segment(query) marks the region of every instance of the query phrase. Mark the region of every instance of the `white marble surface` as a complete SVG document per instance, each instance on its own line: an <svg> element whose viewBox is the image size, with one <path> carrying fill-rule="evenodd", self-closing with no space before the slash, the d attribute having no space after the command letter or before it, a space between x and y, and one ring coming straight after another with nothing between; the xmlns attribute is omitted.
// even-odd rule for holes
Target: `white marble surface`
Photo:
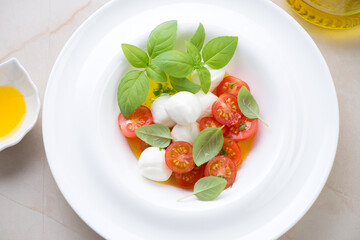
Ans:
<svg viewBox="0 0 360 240"><path fill-rule="evenodd" d="M338 149L333 169L324 189L313 206L299 222L280 239L284 240L319 239L335 240L340 239L360 239L360 150L357 146L360 141L360 28L344 31L326 30L312 25L303 20L291 11L284 0L272 0L291 14L308 32L318 45L328 64L334 80L339 100L340 112L340 135ZM46 158L42 141L41 116L35 127L18 145L0 152L0 239L102 239L77 216L67 203L58 189L50 171ZM52 66L59 52L69 37L84 20L106 2L106 0L30 0L0 0L0 63L12 57L17 57L27 70L38 87L42 99Z"/></svg>

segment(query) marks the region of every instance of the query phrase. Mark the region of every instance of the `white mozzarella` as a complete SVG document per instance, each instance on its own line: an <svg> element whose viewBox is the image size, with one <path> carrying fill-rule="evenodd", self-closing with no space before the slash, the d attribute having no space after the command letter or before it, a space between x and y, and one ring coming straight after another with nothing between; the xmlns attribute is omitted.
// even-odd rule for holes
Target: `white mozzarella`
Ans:
<svg viewBox="0 0 360 240"><path fill-rule="evenodd" d="M168 114L165 110L165 106L166 102L170 99L171 96L161 96L154 100L154 101L151 106L151 110L153 118L154 123L162 124L168 127L173 127L175 124L175 122L170 118Z"/></svg>
<svg viewBox="0 0 360 240"><path fill-rule="evenodd" d="M225 74L225 70L224 68L216 70L212 69L207 66L205 66L209 71L211 75L211 83L209 92L212 92L220 83L223 79ZM192 81L193 82L200 85L200 80L197 72L196 70L192 73L191 77Z"/></svg>
<svg viewBox="0 0 360 240"><path fill-rule="evenodd" d="M165 109L168 114L170 118L178 124L182 125L186 125L195 122L201 114L201 108L200 103L197 97L193 94L189 92L183 91L179 92L172 96L170 98L165 104Z"/></svg>
<svg viewBox="0 0 360 240"><path fill-rule="evenodd" d="M158 147L149 147L144 150L141 154L138 163L139 169L142 176L151 180L158 181L164 181L168 180L172 173L172 172L167 166L165 162L165 150L157 148Z"/></svg>
<svg viewBox="0 0 360 240"><path fill-rule="evenodd" d="M173 137L175 141L184 141L189 143L192 144L199 133L199 128L197 123L195 121L194 123L186 125L175 125L171 132L172 139Z"/></svg>
<svg viewBox="0 0 360 240"><path fill-rule="evenodd" d="M195 94L197 97L200 103L202 112L199 118L201 118L212 115L212 107L213 103L219 98L217 96L210 92L209 91L206 95L203 91L200 90L199 92Z"/></svg>

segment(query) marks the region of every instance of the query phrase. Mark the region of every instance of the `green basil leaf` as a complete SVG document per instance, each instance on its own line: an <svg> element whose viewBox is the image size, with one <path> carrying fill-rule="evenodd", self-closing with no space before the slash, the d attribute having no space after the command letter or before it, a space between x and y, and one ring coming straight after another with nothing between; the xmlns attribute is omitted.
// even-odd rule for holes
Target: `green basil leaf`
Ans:
<svg viewBox="0 0 360 240"><path fill-rule="evenodd" d="M201 87L203 91L205 94L208 93L209 90L211 85L211 75L208 69L207 68L202 66L198 69L197 70L200 81Z"/></svg>
<svg viewBox="0 0 360 240"><path fill-rule="evenodd" d="M192 73L194 69L194 62L191 56L187 53L182 51L176 50L171 50L158 55L154 60L153 58L153 63L159 66L160 68L171 76L180 78L185 77L186 77Z"/></svg>
<svg viewBox="0 0 360 240"><path fill-rule="evenodd" d="M161 70L156 64L152 63L150 63L146 68L146 73L149 79L161 82L167 82L167 77L164 71Z"/></svg>
<svg viewBox="0 0 360 240"><path fill-rule="evenodd" d="M182 91L186 91L190 92L194 94L196 93L200 90L200 86L199 85L194 83L187 78L180 78L170 77L170 82L172 86L175 90L179 92Z"/></svg>
<svg viewBox="0 0 360 240"><path fill-rule="evenodd" d="M125 56L131 65L138 68L145 68L149 61L149 58L145 51L133 45L127 44L122 44L121 46Z"/></svg>
<svg viewBox="0 0 360 240"><path fill-rule="evenodd" d="M200 51L204 43L205 39L205 30L202 24L200 23L194 35L191 39L190 41L197 47L199 51Z"/></svg>
<svg viewBox="0 0 360 240"><path fill-rule="evenodd" d="M187 53L189 53L193 59L195 64L200 64L201 60L201 56L200 52L195 45L188 41L185 41L185 44L187 49Z"/></svg>
<svg viewBox="0 0 360 240"><path fill-rule="evenodd" d="M147 125L139 127L135 130L136 135L142 140L148 144L149 144L155 147L164 148L168 146L169 145L172 138L171 136L170 129L167 127L161 124L153 124L151 125Z"/></svg>
<svg viewBox="0 0 360 240"><path fill-rule="evenodd" d="M198 136L196 138L193 145L193 158L196 165L199 166L207 162L217 155L223 146L224 138L221 129L223 128L219 128L211 127L212 128L207 128L200 132Z"/></svg>
<svg viewBox="0 0 360 240"><path fill-rule="evenodd" d="M247 118L252 119L258 119L263 122L264 125L269 126L260 118L259 113L259 108L257 103L255 99L251 94L248 89L244 86L242 86L238 93L238 105L241 111Z"/></svg>
<svg viewBox="0 0 360 240"><path fill-rule="evenodd" d="M204 61L210 68L215 69L220 69L224 67L231 59L236 49L238 41L238 37L224 36L220 37L218 37L211 40L205 45L203 50L202 52L202 56Z"/></svg>
<svg viewBox="0 0 360 240"><path fill-rule="evenodd" d="M149 88L149 81L144 72L137 70L132 70L125 75L120 82L118 89L117 95L118 99L118 104L121 112L125 118L129 118L130 114L134 112L146 99Z"/></svg>
<svg viewBox="0 0 360 240"><path fill-rule="evenodd" d="M158 55L169 50L173 49L174 45L175 45L177 28L177 22L176 20L172 20L160 24L152 30L147 41L147 50L151 58L155 58Z"/></svg>
<svg viewBox="0 0 360 240"><path fill-rule="evenodd" d="M193 195L197 196L198 199L202 201L210 201L216 199L221 193L225 188L227 184L227 180L222 177L214 176L207 176L209 177L204 177L200 179L195 183L193 193L182 198L177 201L179 201L183 199Z"/></svg>

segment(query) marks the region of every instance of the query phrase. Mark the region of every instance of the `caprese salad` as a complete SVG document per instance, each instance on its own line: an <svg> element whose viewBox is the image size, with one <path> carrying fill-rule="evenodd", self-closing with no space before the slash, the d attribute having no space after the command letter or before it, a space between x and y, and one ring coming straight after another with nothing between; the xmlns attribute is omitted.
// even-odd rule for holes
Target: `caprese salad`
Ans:
<svg viewBox="0 0 360 240"><path fill-rule="evenodd" d="M235 77L226 74L224 68L232 58L237 46L238 38L233 36L224 36L215 38L205 43L205 30L201 22L193 37L189 41L185 41L186 51L174 50L177 28L177 21L168 21L159 25L150 33L147 43L147 52L135 46L128 44L121 44L125 56L131 65L141 69L129 71L121 80L118 89L118 101L120 112L118 119L118 124L124 136L128 138L131 147L139 159L138 164L140 174L150 180L161 182L171 182L177 186L194 189L192 194L205 201L214 200L225 189L232 186L236 178L237 170L241 164L250 148L258 127L259 109L247 83Z"/></svg>

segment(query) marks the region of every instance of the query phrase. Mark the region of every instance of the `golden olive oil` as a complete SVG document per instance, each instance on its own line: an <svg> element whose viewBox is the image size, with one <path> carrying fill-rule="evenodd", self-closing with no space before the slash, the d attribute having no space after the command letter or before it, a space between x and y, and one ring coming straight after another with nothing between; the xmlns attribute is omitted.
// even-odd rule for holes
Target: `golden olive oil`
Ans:
<svg viewBox="0 0 360 240"><path fill-rule="evenodd" d="M296 13L306 20L316 25L327 28L336 29L344 29L354 27L360 25L360 0L286 0Z"/></svg>
<svg viewBox="0 0 360 240"><path fill-rule="evenodd" d="M0 86L0 142L6 139L18 130L22 122L26 112L26 107L25 100L22 94L15 87L9 86Z"/></svg>

